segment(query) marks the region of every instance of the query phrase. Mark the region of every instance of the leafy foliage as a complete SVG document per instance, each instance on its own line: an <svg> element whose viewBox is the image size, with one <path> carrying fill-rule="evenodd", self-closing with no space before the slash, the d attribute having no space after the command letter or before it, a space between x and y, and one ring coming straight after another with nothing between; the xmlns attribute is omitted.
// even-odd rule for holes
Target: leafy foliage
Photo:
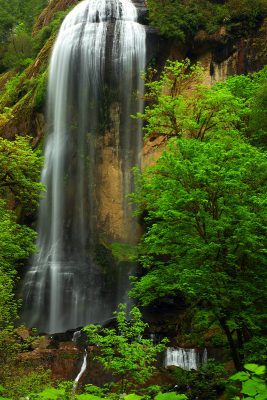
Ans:
<svg viewBox="0 0 267 400"><path fill-rule="evenodd" d="M266 367L255 364L244 364L245 371L238 372L229 379L234 381L238 381L242 383L242 388L241 393L243 394L243 398L250 400L254 399L257 400L265 400L267 397L267 389L266 382L264 379L264 375L266 371ZM241 399L239 397L235 397L235 400Z"/></svg>
<svg viewBox="0 0 267 400"><path fill-rule="evenodd" d="M165 393L159 393L155 398L155 400L186 400L188 399L186 395L182 394L178 394L175 392L169 392Z"/></svg>
<svg viewBox="0 0 267 400"><path fill-rule="evenodd" d="M142 384L147 381L155 369L153 364L156 360L157 353L164 350L166 341L164 341L160 344L154 346L150 339L143 339L142 336L147 325L142 321L139 309L135 306L130 312L130 320L127 319L124 305L119 305L119 311L115 313L117 322L117 330L105 328L95 325L90 325L84 328L90 342L99 346L99 354L95 357L107 371L109 370L120 379L120 389L121 393L127 392L130 388L134 387L138 384Z"/></svg>
<svg viewBox="0 0 267 400"><path fill-rule="evenodd" d="M197 1L191 0L166 0L162 1L154 0L148 0L149 16L150 22L156 27L160 29L161 33L168 37L177 39L184 42L193 38L200 29L204 30L208 33L213 33L217 31L221 25L225 26L230 36L238 36L246 33L254 29L262 18L266 15L267 9L265 0L257 0L252 3L248 0L229 0L223 1L201 0Z"/></svg>
<svg viewBox="0 0 267 400"><path fill-rule="evenodd" d="M14 323L17 317L18 307L18 303L15 299L14 294L14 288L17 282L16 275L16 268L28 258L32 254L35 249L34 240L36 235L32 229L24 225L18 224L16 212L13 210L23 206L26 215L32 213L34 209L37 205L41 189L44 187L38 183L42 161L38 154L33 152L26 139L21 137L13 142L0 138L0 227L1 234L0 249L0 372L0 378L6 380L12 365L16 362L17 352L21 348L21 344L16 334L14 327Z"/></svg>
<svg viewBox="0 0 267 400"><path fill-rule="evenodd" d="M42 164L42 159L38 151L33 152L29 146L29 138L25 137L17 137L16 141L10 141L0 138L0 163L1 167L0 178L0 195L5 198L12 199L23 207L26 212L31 212L37 207L41 189L44 187L39 183L40 177L40 172Z"/></svg>
<svg viewBox="0 0 267 400"><path fill-rule="evenodd" d="M265 67L257 73L245 76L243 75L229 77L224 83L219 83L217 87L226 86L235 98L241 99L244 103L247 110L245 114L246 117L244 121L243 129L244 133L252 144L257 146L266 148L267 126L267 98L266 94L267 82L267 67Z"/></svg>
<svg viewBox="0 0 267 400"><path fill-rule="evenodd" d="M40 12L47 3L47 0L0 0L0 41L4 42L7 36L8 32L12 30L16 26L22 23L27 27L28 32L30 32L35 18Z"/></svg>
<svg viewBox="0 0 267 400"><path fill-rule="evenodd" d="M47 3L47 0L0 0L0 71L11 67L22 68L28 64L33 53L33 41L31 37L31 31L35 18Z"/></svg>
<svg viewBox="0 0 267 400"><path fill-rule="evenodd" d="M2 393L13 400L20 399L26 395L30 395L29 398L33 399L37 393L41 391L51 383L50 376L51 371L38 366L38 367L33 370L32 366L25 364L17 362L16 368L9 366L9 371L6 365L5 370L5 389Z"/></svg>
<svg viewBox="0 0 267 400"><path fill-rule="evenodd" d="M3 63L5 67L10 68L15 68L22 69L28 66L32 62L33 50L33 43L32 38L26 29L24 24L22 23L14 28L11 32L8 40L6 52L3 58Z"/></svg>
<svg viewBox="0 0 267 400"><path fill-rule="evenodd" d="M197 302L200 307L211 311L225 333L233 353L235 349L233 334L237 333L243 338L244 330L248 329L251 333L259 331L262 327L264 312L262 308L266 294L264 287L265 276L265 226L266 156L260 151L239 139L225 137L220 140L210 140L205 142L185 139L173 139L155 166L147 169L139 180L139 191L134 197L140 211L146 210L147 230L142 240L139 259L147 272L140 280L135 280L132 295L137 298L145 305L166 296L175 296L182 294L189 304ZM237 358L241 355L234 354L235 363L239 364Z"/></svg>
<svg viewBox="0 0 267 400"><path fill-rule="evenodd" d="M177 391L181 393L185 393L191 399L195 399L197 396L199 400L216 400L224 391L228 383L227 381L228 375L223 364L221 364L211 359L209 359L207 363L200 366L199 370L191 371L187 371L180 368L177 368L172 372L176 379Z"/></svg>
<svg viewBox="0 0 267 400"><path fill-rule="evenodd" d="M207 137L221 137L225 135L235 136L239 134L246 135L252 143L260 146L264 146L267 129L266 104L266 98L264 90L267 84L267 67L256 74L248 76L238 76L230 77L224 82L209 86L202 84L203 76L203 69L198 65L190 65L189 59L182 62L174 61L168 61L158 80L154 80L156 71L150 69L147 74L146 93L147 106L143 112L136 115L145 121L145 132L147 137L153 138L157 136L197 138L203 140Z"/></svg>

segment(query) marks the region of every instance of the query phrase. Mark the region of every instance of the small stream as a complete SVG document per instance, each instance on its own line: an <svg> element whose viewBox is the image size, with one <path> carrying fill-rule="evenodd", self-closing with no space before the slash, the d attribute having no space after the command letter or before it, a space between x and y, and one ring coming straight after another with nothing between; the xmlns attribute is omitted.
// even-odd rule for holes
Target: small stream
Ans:
<svg viewBox="0 0 267 400"><path fill-rule="evenodd" d="M88 355L86 347L84 350L83 362L80 370L74 381L73 385L73 389L72 391L73 395L75 394L78 384L82 376L86 370L87 366L87 359ZM80 330L75 332L74 332L72 340L76 345L77 343L81 337L82 333L82 331Z"/></svg>

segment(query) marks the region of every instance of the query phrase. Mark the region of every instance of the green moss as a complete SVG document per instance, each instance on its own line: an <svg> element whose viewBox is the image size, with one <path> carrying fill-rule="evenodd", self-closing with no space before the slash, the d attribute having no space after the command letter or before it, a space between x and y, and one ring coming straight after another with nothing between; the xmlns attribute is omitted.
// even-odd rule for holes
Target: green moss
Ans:
<svg viewBox="0 0 267 400"><path fill-rule="evenodd" d="M116 261L113 256L111 251L107 244L103 242L99 243L95 246L94 258L98 265L102 267L104 272L108 273L110 270L110 265L116 263Z"/></svg>
<svg viewBox="0 0 267 400"><path fill-rule="evenodd" d="M10 107L10 106L15 104L18 100L20 95L20 90L19 92L18 87L21 82L25 77L25 74L21 73L16 75L10 79L6 83L3 91L0 98L0 110L4 110L5 107Z"/></svg>
<svg viewBox="0 0 267 400"><path fill-rule="evenodd" d="M110 244L110 247L113 257L119 261L120 262L129 261L131 262L135 260L137 253L136 247L132 245L121 243L115 243L117 242Z"/></svg>
<svg viewBox="0 0 267 400"><path fill-rule="evenodd" d="M43 107L45 103L47 88L48 72L46 69L42 74L38 75L35 81L36 86L33 101L34 105L34 109L39 112Z"/></svg>

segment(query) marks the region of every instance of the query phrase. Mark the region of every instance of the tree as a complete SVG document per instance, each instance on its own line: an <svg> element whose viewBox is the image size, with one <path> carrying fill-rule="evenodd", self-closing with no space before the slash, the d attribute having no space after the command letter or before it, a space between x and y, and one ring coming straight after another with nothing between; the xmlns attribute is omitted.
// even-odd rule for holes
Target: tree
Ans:
<svg viewBox="0 0 267 400"><path fill-rule="evenodd" d="M14 289L17 283L17 268L34 252L35 248L34 242L36 235L32 229L24 225L18 224L17 210L21 206L26 215L33 212L37 205L43 185L39 184L40 170L43 161L38 152L34 152L29 145L27 138L18 137L14 142L0 138L0 230L1 234L0 247L0 368L1 374L5 373L6 369L16 357L20 345L14 330L14 323L18 316L18 302L15 298L14 293Z"/></svg>
<svg viewBox="0 0 267 400"><path fill-rule="evenodd" d="M252 4L250 0L201 0L197 1L191 0L148 0L149 18L152 25L160 29L161 33L169 37L177 39L181 42L185 42L192 41L199 30L204 30L208 34L216 32L223 25L226 29L227 34L232 38L243 36L257 27L266 14L266 2L263 0L255 0Z"/></svg>
<svg viewBox="0 0 267 400"><path fill-rule="evenodd" d="M39 151L33 151L29 145L29 138L18 136L15 141L6 140L0 137L0 197L14 203L13 208L19 205L22 206L25 213L32 213L36 208L40 197L40 193L44 188L40 182L40 173L43 161Z"/></svg>
<svg viewBox="0 0 267 400"><path fill-rule="evenodd" d="M14 324L18 317L19 302L15 299L14 290L17 282L16 267L28 257L35 249L34 243L35 233L32 229L16 223L16 216L14 212L6 209L6 205L4 201L0 199L0 230L1 234L0 247L0 372L0 379L3 380L6 371L6 367L10 368L10 366L15 359L20 348L20 344L16 335L14 328Z"/></svg>
<svg viewBox="0 0 267 400"><path fill-rule="evenodd" d="M226 84L219 84L212 86L203 85L203 69L198 65L191 65L189 59L182 62L174 61L168 61L161 75L159 80L153 80L156 71L149 71L147 78L146 89L146 99L149 103L145 109L144 113L138 113L137 117L142 119L146 122L144 130L147 136L152 137L163 135L167 137L184 137L195 138L203 140L208 136L213 137L219 134L221 137L223 130L226 133L230 131L232 135L242 130L245 125L245 121L250 112L249 106L245 101L243 97L236 96Z"/></svg>
<svg viewBox="0 0 267 400"><path fill-rule="evenodd" d="M166 137L181 137L196 138L202 140L211 137L220 139L221 135L242 135L248 138L251 144L261 147L266 147L267 119L267 98L266 94L267 80L267 67L257 73L246 75L237 75L227 78L225 82L220 82L210 86L203 84L203 69L198 65L191 65L189 59L182 62L168 61L158 80L154 80L157 70L149 70L146 77L146 100L148 104L145 109L144 113L140 113L136 116L145 121L144 131L147 137L154 137L162 135Z"/></svg>
<svg viewBox="0 0 267 400"><path fill-rule="evenodd" d="M23 67L23 61L32 55L31 31L36 17L47 4L48 0L0 0L0 72L4 71L8 67ZM18 35L14 34L23 24L24 30ZM16 54L18 55L18 60L14 59ZM3 57L6 60L3 62Z"/></svg>
<svg viewBox="0 0 267 400"><path fill-rule="evenodd" d="M7 45L7 49L2 61L7 68L21 68L26 67L33 61L31 57L34 55L33 50L33 41L31 35L27 31L25 25L22 23L18 25L11 31Z"/></svg>
<svg viewBox="0 0 267 400"><path fill-rule="evenodd" d="M238 75L230 77L224 82L217 84L217 87L227 87L227 88L235 98L239 98L245 104L247 109L243 132L249 140L251 144L261 147L266 147L267 127L267 67L265 67L257 73L246 75Z"/></svg>
<svg viewBox="0 0 267 400"><path fill-rule="evenodd" d="M119 311L115 313L117 324L117 329L110 329L95 325L90 325L84 328L90 342L99 346L99 352L95 357L106 370L110 370L113 374L119 378L120 384L120 389L121 393L127 392L130 387L134 387L138 384L143 384L149 379L155 369L154 364L156 360L156 355L165 349L165 340L160 344L154 345L151 339L142 339L147 324L142 321L139 309L135 306L130 312L131 319L127 320L126 313L126 306L121 304L119 307Z"/></svg>
<svg viewBox="0 0 267 400"><path fill-rule="evenodd" d="M47 4L49 2L46 0L0 0L0 42L3 43L5 42L9 32L16 26L21 23L25 23L28 33L30 33L35 18Z"/></svg>
<svg viewBox="0 0 267 400"><path fill-rule="evenodd" d="M139 189L133 199L139 206L139 213L145 212L146 231L140 245L139 259L146 272L140 279L135 278L132 294L145 306L168 295L174 297L182 294L188 304L207 310L220 325L227 338L236 368L241 370L242 364L244 343L254 335L260 333L263 328L264 308L266 293L265 287L266 277L266 213L264 209L266 205L266 155L241 139L222 136L220 140L203 141L184 139L173 139L156 164L146 170L143 175L138 177Z"/></svg>

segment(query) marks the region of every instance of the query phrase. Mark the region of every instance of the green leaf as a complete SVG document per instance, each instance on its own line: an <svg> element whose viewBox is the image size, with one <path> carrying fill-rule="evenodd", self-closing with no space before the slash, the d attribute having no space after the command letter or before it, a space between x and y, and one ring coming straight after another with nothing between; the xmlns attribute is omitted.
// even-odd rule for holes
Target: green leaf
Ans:
<svg viewBox="0 0 267 400"><path fill-rule="evenodd" d="M255 400L267 400L267 389L265 392L260 394L255 397Z"/></svg>
<svg viewBox="0 0 267 400"><path fill-rule="evenodd" d="M90 394L79 394L81 395L77 395L76 398L79 400L103 400L103 398Z"/></svg>
<svg viewBox="0 0 267 400"><path fill-rule="evenodd" d="M249 371L254 372L260 367L256 364L252 364L253 363L249 364L245 364L244 366L246 370L247 369Z"/></svg>
<svg viewBox="0 0 267 400"><path fill-rule="evenodd" d="M248 380L242 384L242 393L251 396L256 396L254 395L258 394L258 384L252 381L253 380Z"/></svg>
<svg viewBox="0 0 267 400"><path fill-rule="evenodd" d="M45 390L38 394L38 398L40 398L46 400L57 400L59 397L64 395L65 394L65 390L63 389L49 388L45 389Z"/></svg>
<svg viewBox="0 0 267 400"><path fill-rule="evenodd" d="M155 400L187 400L187 396L183 394L178 394L175 392L168 392L166 393L159 393L155 398Z"/></svg>
<svg viewBox="0 0 267 400"><path fill-rule="evenodd" d="M142 398L142 396L140 396L134 393L132 393L130 394L125 396L124 399L125 400L141 400Z"/></svg>
<svg viewBox="0 0 267 400"><path fill-rule="evenodd" d="M236 381L245 381L249 379L249 374L245 372L241 371L242 372L239 372L232 376L230 379Z"/></svg>
<svg viewBox="0 0 267 400"><path fill-rule="evenodd" d="M254 371L256 375L263 375L265 373L266 369L266 367L264 366L258 366L255 371Z"/></svg>

